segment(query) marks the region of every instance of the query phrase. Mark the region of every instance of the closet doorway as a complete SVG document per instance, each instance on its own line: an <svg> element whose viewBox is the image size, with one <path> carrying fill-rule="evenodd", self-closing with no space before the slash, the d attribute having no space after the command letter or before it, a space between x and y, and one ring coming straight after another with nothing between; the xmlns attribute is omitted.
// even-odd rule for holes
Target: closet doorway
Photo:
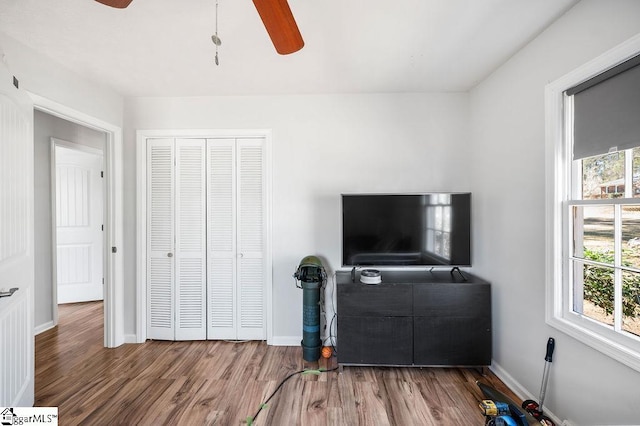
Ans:
<svg viewBox="0 0 640 426"><path fill-rule="evenodd" d="M138 191L140 204L138 211L138 305L137 330L139 342L148 339L177 340L268 340L270 325L267 320L271 315L270 188L270 136L268 132L226 132L222 134L213 131L176 134L144 131L138 133Z"/></svg>

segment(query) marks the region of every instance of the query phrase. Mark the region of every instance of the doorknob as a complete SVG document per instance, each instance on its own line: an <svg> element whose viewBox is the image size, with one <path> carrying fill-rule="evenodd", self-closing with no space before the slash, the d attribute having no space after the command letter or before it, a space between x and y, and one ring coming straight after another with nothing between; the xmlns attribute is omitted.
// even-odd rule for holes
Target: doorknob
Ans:
<svg viewBox="0 0 640 426"><path fill-rule="evenodd" d="M167 253L167 257L173 257L173 253Z"/></svg>

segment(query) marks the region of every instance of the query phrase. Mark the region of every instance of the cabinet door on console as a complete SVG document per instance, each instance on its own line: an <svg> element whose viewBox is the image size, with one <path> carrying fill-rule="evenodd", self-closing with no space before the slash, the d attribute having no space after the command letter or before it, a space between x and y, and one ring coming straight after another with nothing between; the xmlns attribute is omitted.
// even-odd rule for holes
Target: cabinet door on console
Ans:
<svg viewBox="0 0 640 426"><path fill-rule="evenodd" d="M491 297L489 284L471 284L443 283L443 284L414 285L414 364L419 365L462 365L472 366L489 365L491 361Z"/></svg>
<svg viewBox="0 0 640 426"><path fill-rule="evenodd" d="M413 360L413 348L412 285L394 284L367 285L358 283L352 284L338 284L337 306L338 316L338 362L349 364L370 364L411 365Z"/></svg>
<svg viewBox="0 0 640 426"><path fill-rule="evenodd" d="M339 363L356 364L373 364L406 365L412 364L413 358L413 317L338 317L338 359Z"/></svg>
<svg viewBox="0 0 640 426"><path fill-rule="evenodd" d="M482 366L491 364L491 343L490 320L475 318L439 318L418 317L414 318L414 363L418 365L439 366Z"/></svg>

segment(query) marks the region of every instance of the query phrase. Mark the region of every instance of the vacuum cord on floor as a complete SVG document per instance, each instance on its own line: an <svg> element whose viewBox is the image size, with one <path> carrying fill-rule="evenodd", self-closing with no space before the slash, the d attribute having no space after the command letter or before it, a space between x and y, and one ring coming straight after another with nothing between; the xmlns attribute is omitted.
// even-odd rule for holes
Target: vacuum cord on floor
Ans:
<svg viewBox="0 0 640 426"><path fill-rule="evenodd" d="M253 417L247 417L246 421L248 426L252 426L255 420L264 407L265 409L268 403L282 387L289 379L298 374L314 374L319 375L326 372L336 371L338 367L328 370L322 368L318 369L308 369L297 371L291 374L281 381L277 387L272 393L259 407L257 411Z"/></svg>

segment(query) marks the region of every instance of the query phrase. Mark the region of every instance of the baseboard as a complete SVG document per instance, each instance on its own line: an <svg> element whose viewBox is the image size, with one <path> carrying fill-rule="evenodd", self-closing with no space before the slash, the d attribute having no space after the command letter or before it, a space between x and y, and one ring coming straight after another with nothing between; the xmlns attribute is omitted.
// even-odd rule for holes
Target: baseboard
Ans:
<svg viewBox="0 0 640 426"><path fill-rule="evenodd" d="M39 325L34 328L34 335L37 335L43 332L53 328L55 327L55 325L52 320L43 324Z"/></svg>
<svg viewBox="0 0 640 426"><path fill-rule="evenodd" d="M33 377L27 381L17 395L15 401L12 402L11 407L30 407L34 406L35 398L35 394L34 381ZM2 424L14 424L12 423L7 423L3 422Z"/></svg>
<svg viewBox="0 0 640 426"><path fill-rule="evenodd" d="M300 346L302 338L299 336L274 336L268 343L269 345L276 346Z"/></svg>
<svg viewBox="0 0 640 426"><path fill-rule="evenodd" d="M493 359L490 369L501 381L521 399L524 400L531 399L538 402L539 396L534 396L528 391L504 369L497 363ZM553 420L554 423L558 425L562 424L562 421L552 412L545 407L544 410L544 414Z"/></svg>
<svg viewBox="0 0 640 426"><path fill-rule="evenodd" d="M299 336L274 336L268 343L269 345L274 346L300 346L302 338ZM138 341L136 334L124 334L124 344L136 344L145 343Z"/></svg>
<svg viewBox="0 0 640 426"><path fill-rule="evenodd" d="M125 344L132 343L141 343L143 342L138 342L136 334L125 334L124 337L124 342Z"/></svg>
<svg viewBox="0 0 640 426"><path fill-rule="evenodd" d="M531 399L538 399L532 395L516 380L504 369L497 363L493 359L490 369L500 380L522 400Z"/></svg>

